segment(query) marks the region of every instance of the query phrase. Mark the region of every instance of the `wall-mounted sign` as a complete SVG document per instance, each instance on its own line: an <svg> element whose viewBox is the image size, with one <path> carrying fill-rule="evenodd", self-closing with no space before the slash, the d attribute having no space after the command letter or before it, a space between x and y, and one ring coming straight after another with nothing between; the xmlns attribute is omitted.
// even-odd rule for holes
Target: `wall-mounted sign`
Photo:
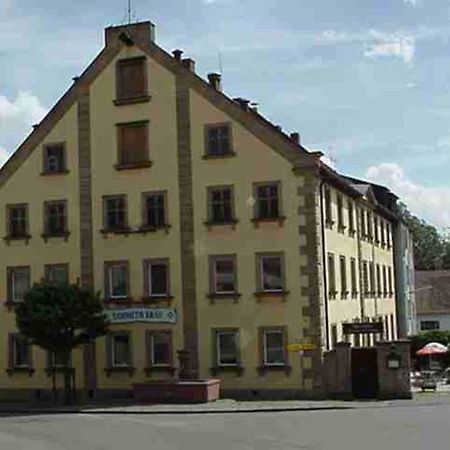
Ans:
<svg viewBox="0 0 450 450"><path fill-rule="evenodd" d="M105 311L106 316L110 323L131 323L135 322L158 323L176 323L177 317L177 313L175 309L161 308L151 308L139 307L137 308L132 308L108 310Z"/></svg>
<svg viewBox="0 0 450 450"><path fill-rule="evenodd" d="M287 345L287 351L297 352L300 351L312 350L316 350L317 346L315 344L305 343L294 343L296 344L291 344Z"/></svg>
<svg viewBox="0 0 450 450"><path fill-rule="evenodd" d="M357 322L353 323L343 323L343 334L347 335L350 334L359 334L374 333L376 334L383 333L384 328L383 327L383 322Z"/></svg>

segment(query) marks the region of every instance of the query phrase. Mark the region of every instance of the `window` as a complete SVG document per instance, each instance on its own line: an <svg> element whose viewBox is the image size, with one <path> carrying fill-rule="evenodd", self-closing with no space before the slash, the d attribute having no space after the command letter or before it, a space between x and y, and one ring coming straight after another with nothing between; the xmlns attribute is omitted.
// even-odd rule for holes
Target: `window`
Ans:
<svg viewBox="0 0 450 450"><path fill-rule="evenodd" d="M111 364L112 367L127 367L131 366L131 347L130 336L128 332L124 333L118 333L110 335L110 340Z"/></svg>
<svg viewBox="0 0 450 450"><path fill-rule="evenodd" d="M364 239L367 235L366 228L366 224L365 217L366 217L364 209L361 209L360 211L361 229L361 234Z"/></svg>
<svg viewBox="0 0 450 450"><path fill-rule="evenodd" d="M354 217L354 208L353 201L349 200L348 203L348 216L349 232L351 235L354 234L355 230Z"/></svg>
<svg viewBox="0 0 450 450"><path fill-rule="evenodd" d="M391 246L391 233L392 233L391 229L391 225L388 223L386 223L386 233L387 247L390 248Z"/></svg>
<svg viewBox="0 0 450 450"><path fill-rule="evenodd" d="M28 204L20 204L16 205L7 205L8 229L8 238L22 238L28 236Z"/></svg>
<svg viewBox="0 0 450 450"><path fill-rule="evenodd" d="M117 128L118 134L118 161L117 168L149 166L149 126L148 121L141 121L132 123L118 124Z"/></svg>
<svg viewBox="0 0 450 450"><path fill-rule="evenodd" d="M237 292L236 261L236 257L233 255L226 255L222 256L210 256L210 290L211 294L231 294Z"/></svg>
<svg viewBox="0 0 450 450"><path fill-rule="evenodd" d="M324 194L325 202L325 216L326 226L327 226L331 228L334 222L333 221L332 209L331 198L331 191L329 187L325 186Z"/></svg>
<svg viewBox="0 0 450 450"><path fill-rule="evenodd" d="M263 330L263 366L284 366L286 363L285 336L285 333L283 329L274 329L270 330Z"/></svg>
<svg viewBox="0 0 450 450"><path fill-rule="evenodd" d="M384 221L380 219L380 227L381 241L381 245L384 246L386 242L385 239L385 226Z"/></svg>
<svg viewBox="0 0 450 450"><path fill-rule="evenodd" d="M217 359L216 363L218 367L235 366L239 365L239 332L236 330L216 330L216 351Z"/></svg>
<svg viewBox="0 0 450 450"><path fill-rule="evenodd" d="M229 223L234 221L233 200L233 188L229 186L225 186L221 187L214 187L208 188L208 209L209 214L208 223Z"/></svg>
<svg viewBox="0 0 450 450"><path fill-rule="evenodd" d="M374 218L374 234L375 242L377 245L380 241L379 240L379 229L378 218L376 215Z"/></svg>
<svg viewBox="0 0 450 450"><path fill-rule="evenodd" d="M374 296L375 292L375 275L374 264L375 263L371 262L369 264L369 271L370 289L370 296Z"/></svg>
<svg viewBox="0 0 450 450"><path fill-rule="evenodd" d="M52 283L69 283L68 270L68 264L54 264L52 265L45 265L45 281Z"/></svg>
<svg viewBox="0 0 450 450"><path fill-rule="evenodd" d="M394 316L392 313L390 316L391 337L392 340L396 339L396 330Z"/></svg>
<svg viewBox="0 0 450 450"><path fill-rule="evenodd" d="M45 231L44 235L49 236L61 236L67 234L67 202L64 200L57 201L49 201L44 203Z"/></svg>
<svg viewBox="0 0 450 450"><path fill-rule="evenodd" d="M357 295L357 277L356 264L356 260L353 258L352 257L350 261L351 275L352 295L352 296L354 299Z"/></svg>
<svg viewBox="0 0 450 450"><path fill-rule="evenodd" d="M105 230L109 231L122 230L127 228L127 214L126 195L119 195L117 196L112 196L104 197L104 226Z"/></svg>
<svg viewBox="0 0 450 450"><path fill-rule="evenodd" d="M284 264L282 255L258 255L259 281L259 285L260 291L270 293L284 292Z"/></svg>
<svg viewBox="0 0 450 450"><path fill-rule="evenodd" d="M330 253L328 253L328 258L327 256L328 264L328 275L329 291L329 295L330 299L334 299L336 295L336 284L335 269L335 265L334 254Z"/></svg>
<svg viewBox="0 0 450 450"><path fill-rule="evenodd" d="M440 322L435 320L428 320L424 321L421 321L420 324L420 329L421 331L432 330L439 330L440 328Z"/></svg>
<svg viewBox="0 0 450 450"><path fill-rule="evenodd" d="M163 331L148 331L147 334L148 356L148 363L150 367L172 367L172 336L171 331Z"/></svg>
<svg viewBox="0 0 450 450"><path fill-rule="evenodd" d="M255 219L263 219L280 218L280 184L277 182L271 182L273 183L255 184L254 191L256 200L255 207Z"/></svg>
<svg viewBox="0 0 450 450"><path fill-rule="evenodd" d="M332 348L335 348L337 343L338 343L338 331L337 326L336 324L332 324L331 327L331 342Z"/></svg>
<svg viewBox="0 0 450 450"><path fill-rule="evenodd" d="M220 124L216 125L205 125L206 153L207 156L218 157L234 154L232 146L232 137L231 128L230 124Z"/></svg>
<svg viewBox="0 0 450 450"><path fill-rule="evenodd" d="M389 295L392 296L393 294L393 288L392 271L392 267L389 267L388 270L388 283Z"/></svg>
<svg viewBox="0 0 450 450"><path fill-rule="evenodd" d="M166 212L166 192L155 192L153 193L147 193L143 195L143 228L159 228L163 227L167 225Z"/></svg>
<svg viewBox="0 0 450 450"><path fill-rule="evenodd" d="M23 301L25 295L30 288L30 267L10 267L7 269L8 281L8 301L14 303Z"/></svg>
<svg viewBox="0 0 450 450"><path fill-rule="evenodd" d="M107 299L127 299L129 291L128 280L128 263L124 261L119 261L117 262L109 262L105 263L105 294Z"/></svg>
<svg viewBox="0 0 450 450"><path fill-rule="evenodd" d="M378 263L376 266L376 271L377 289L377 296L381 296L382 295L381 280L381 273L380 266Z"/></svg>
<svg viewBox="0 0 450 450"><path fill-rule="evenodd" d="M116 95L118 99L124 99L122 100L137 98L147 96L146 64L146 61L144 57L137 57L135 58L131 58L118 61L117 66L117 85L116 83L117 90Z"/></svg>
<svg viewBox="0 0 450 450"><path fill-rule="evenodd" d="M386 266L383 265L382 269L383 277L383 292L384 296L387 296L388 291L387 288L387 281Z"/></svg>
<svg viewBox="0 0 450 450"><path fill-rule="evenodd" d="M11 333L9 336L9 347L10 365L9 369L13 369L30 368L31 364L31 348L26 339L20 335Z"/></svg>
<svg viewBox="0 0 450 450"><path fill-rule="evenodd" d="M147 296L149 297L168 297L170 294L169 271L169 261L166 259L159 259L155 260L144 260L145 284L144 288Z"/></svg>
<svg viewBox="0 0 450 450"><path fill-rule="evenodd" d="M372 219L372 215L370 211L367 211L367 218L366 222L367 230L367 234L370 240L371 239L373 238L373 231L372 226L373 224Z"/></svg>
<svg viewBox="0 0 450 450"><path fill-rule="evenodd" d="M368 265L367 261L363 261L363 280L362 278L363 284L363 290L364 296L366 296L367 297L369 293L369 280L368 269Z"/></svg>
<svg viewBox="0 0 450 450"><path fill-rule="evenodd" d="M66 151L64 143L45 145L43 153L44 157L43 164L43 173L46 174L66 173L66 159L65 155Z"/></svg>
<svg viewBox="0 0 450 450"><path fill-rule="evenodd" d="M66 355L62 352L47 352L47 364L49 369L54 368L59 369L57 368L62 368L66 366ZM69 355L68 365L71 366L72 364L72 357L73 356Z"/></svg>
<svg viewBox="0 0 450 450"><path fill-rule="evenodd" d="M341 287L341 296L342 298L346 298L348 294L347 287L347 275L346 264L346 260L345 256L340 256L340 267Z"/></svg>
<svg viewBox="0 0 450 450"><path fill-rule="evenodd" d="M343 207L343 202L342 195L338 193L337 198L337 209L338 217L337 215L338 230L343 231L345 228L344 222Z"/></svg>

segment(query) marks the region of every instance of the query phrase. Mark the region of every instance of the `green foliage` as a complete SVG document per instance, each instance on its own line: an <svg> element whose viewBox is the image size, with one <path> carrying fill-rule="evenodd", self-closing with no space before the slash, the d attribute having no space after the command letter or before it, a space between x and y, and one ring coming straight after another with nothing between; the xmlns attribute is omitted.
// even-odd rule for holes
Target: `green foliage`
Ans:
<svg viewBox="0 0 450 450"><path fill-rule="evenodd" d="M73 349L106 333L108 324L103 312L103 307L99 295L83 289L76 285L53 283L36 284L25 296L23 303L19 304L16 310L16 323L21 334L28 338L31 343L51 352L67 354Z"/></svg>
<svg viewBox="0 0 450 450"><path fill-rule="evenodd" d="M416 270L445 270L450 269L450 240L449 236L439 232L437 228L429 224L425 221L413 215L404 204L399 204L399 211L409 228L411 233L414 244L414 257Z"/></svg>

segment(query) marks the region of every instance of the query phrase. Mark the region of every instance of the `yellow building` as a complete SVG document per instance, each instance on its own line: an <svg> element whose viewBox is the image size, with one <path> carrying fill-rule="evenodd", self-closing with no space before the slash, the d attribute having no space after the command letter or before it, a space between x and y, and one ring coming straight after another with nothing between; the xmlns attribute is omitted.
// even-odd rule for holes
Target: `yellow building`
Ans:
<svg viewBox="0 0 450 450"><path fill-rule="evenodd" d="M224 392L230 395L321 396L321 353L347 337L342 331L344 322L384 320L386 339L396 338L393 254L393 231L397 215L374 193L374 186L341 176L320 161L320 153L311 153L300 145L297 132L288 136L265 119L243 99L231 99L222 92L220 74L209 74L207 83L195 73L195 63L176 49L171 56L155 44L153 24L146 22L105 29L105 47L0 170L0 221L5 227L0 249L0 295L5 301L1 320L0 359L0 396L43 396L51 387L50 360L41 349L28 347L15 336L14 307L32 283L43 279L65 280L101 291L111 324L110 334L74 353L72 360L78 388L90 396L129 396L133 384L176 376L178 365L177 350L189 350L192 375L202 378L213 376L222 379ZM288 344L312 344L303 355L288 351ZM374 340L367 335L353 345L372 345Z"/></svg>

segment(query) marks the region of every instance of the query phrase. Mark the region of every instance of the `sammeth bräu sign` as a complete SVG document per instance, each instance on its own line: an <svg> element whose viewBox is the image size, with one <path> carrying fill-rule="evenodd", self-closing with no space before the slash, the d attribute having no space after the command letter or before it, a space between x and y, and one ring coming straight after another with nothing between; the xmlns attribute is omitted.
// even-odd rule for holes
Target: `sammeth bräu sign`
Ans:
<svg viewBox="0 0 450 450"><path fill-rule="evenodd" d="M152 322L167 323L176 323L177 315L175 309L159 308L128 308L130 309L110 310L106 310L105 313L108 320L112 323Z"/></svg>

